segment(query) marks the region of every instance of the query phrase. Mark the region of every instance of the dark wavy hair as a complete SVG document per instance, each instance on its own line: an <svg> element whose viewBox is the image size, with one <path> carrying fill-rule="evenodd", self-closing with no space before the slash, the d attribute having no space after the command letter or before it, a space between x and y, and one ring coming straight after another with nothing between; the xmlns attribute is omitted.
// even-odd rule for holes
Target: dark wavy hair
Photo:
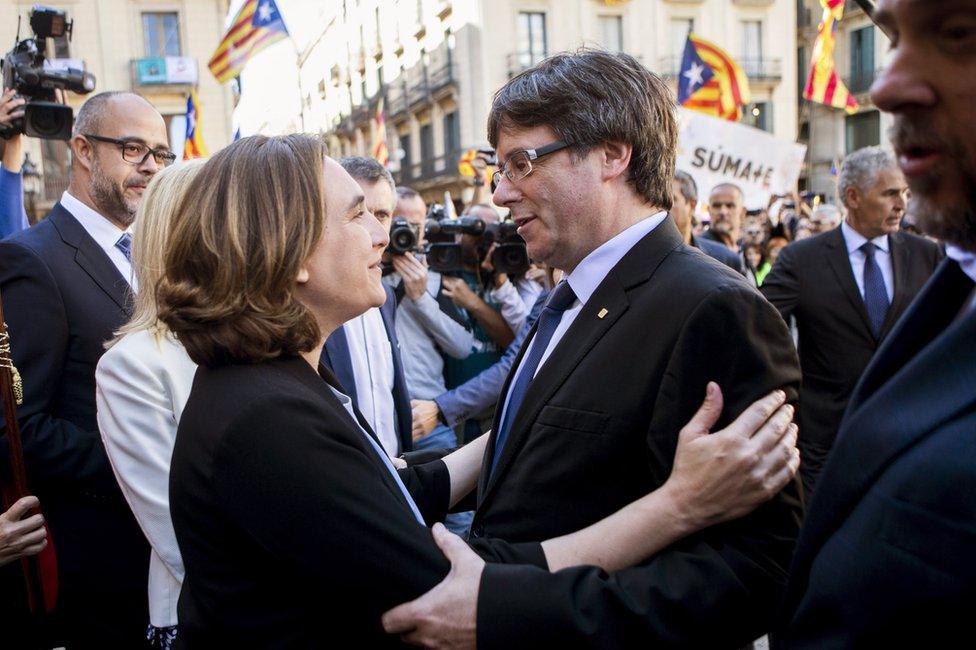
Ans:
<svg viewBox="0 0 976 650"><path fill-rule="evenodd" d="M296 134L276 137L254 136L236 141L213 156L198 173L180 203L164 257L164 275L157 288L158 317L176 335L196 364L210 367L235 362L256 362L284 355L295 355L313 349L320 341L320 330L312 313L295 297L296 277L322 235L325 212L324 160L328 150L318 137Z"/></svg>
<svg viewBox="0 0 976 650"><path fill-rule="evenodd" d="M675 98L666 83L630 55L599 50L584 49L574 53L557 54L516 75L495 94L488 118L488 138L493 147L497 147L499 131L540 126L549 127L561 141L572 144L572 151L578 159L603 142L623 142L633 146L627 179L638 195L649 204L668 210L672 205L671 184L674 176L678 134Z"/></svg>

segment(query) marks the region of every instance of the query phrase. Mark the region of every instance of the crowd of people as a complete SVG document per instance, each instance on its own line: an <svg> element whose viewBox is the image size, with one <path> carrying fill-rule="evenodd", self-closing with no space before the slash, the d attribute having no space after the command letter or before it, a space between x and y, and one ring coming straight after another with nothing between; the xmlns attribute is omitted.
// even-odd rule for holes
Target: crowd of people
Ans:
<svg viewBox="0 0 976 650"><path fill-rule="evenodd" d="M744 647L763 634L780 648L926 644L959 636L976 597L976 577L968 557L976 514L974 375L976 355L976 139L963 127L973 62L944 49L923 4L881 0L878 20L901 38L872 92L877 105L895 115L894 156L875 146L849 154L838 171L837 206L809 196L778 196L752 214L734 183L701 189L675 163L677 132L673 97L665 83L630 56L591 50L553 56L511 79L493 98L487 131L498 162L489 200L485 178L462 215L495 225L503 214L516 225L534 264L518 278L493 268L490 245L475 231L457 235L458 269L437 272L422 253L431 207L372 158L330 158L320 139L304 134L243 137L205 160L174 165L163 119L151 104L129 92L104 92L89 98L75 116L69 188L45 219L25 230L14 200L1 207L12 234L0 242L0 292L25 396L17 412L32 495L0 514L0 574L5 647L397 647ZM57 605L46 616L29 617L18 558L53 552L58 572ZM390 229L402 220L415 235L412 251L390 248ZM903 232L909 187L916 234ZM4 95L0 120L16 114L13 96ZM952 19L976 12L964 2Z"/></svg>

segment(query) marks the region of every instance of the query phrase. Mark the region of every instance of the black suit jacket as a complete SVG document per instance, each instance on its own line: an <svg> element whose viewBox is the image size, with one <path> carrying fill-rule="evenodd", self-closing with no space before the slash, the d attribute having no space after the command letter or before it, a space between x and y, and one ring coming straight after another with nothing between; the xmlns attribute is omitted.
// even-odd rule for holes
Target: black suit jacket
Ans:
<svg viewBox="0 0 976 650"><path fill-rule="evenodd" d="M739 273L745 274L742 259L737 254L722 243L704 237L693 235L691 245L701 250L708 255L716 259Z"/></svg>
<svg viewBox="0 0 976 650"><path fill-rule="evenodd" d="M795 317L799 334L799 350L803 379L798 416L802 457L801 471L806 492L812 494L815 482L833 442L851 392L878 346L879 340L884 338L932 273L942 256L940 248L928 240L906 233L896 233L888 237L894 280L894 296L879 338L875 338L852 270L842 229L837 229L791 244L782 250L773 268L764 281L760 291L775 305L786 320Z"/></svg>
<svg viewBox="0 0 976 650"><path fill-rule="evenodd" d="M798 546L791 573L779 646L791 648L840 648L951 647L970 635L972 611L976 604L976 423L976 310L959 317L959 311L975 286L954 261L946 260L884 341L854 391L834 448L823 470Z"/></svg>
<svg viewBox="0 0 976 650"><path fill-rule="evenodd" d="M130 287L107 256L76 219L58 203L45 220L0 242L0 285L14 361L24 380L24 404L17 409L30 488L40 499L57 553L60 582L59 607L70 633L111 645L113 640L133 646L143 634L148 619L147 588L149 548L117 485L101 441L95 417L95 367L111 334L127 320L130 308ZM1 439L4 470L8 467L6 439Z"/></svg>
<svg viewBox="0 0 976 650"><path fill-rule="evenodd" d="M398 639L384 634L379 622L383 611L421 595L443 579L450 567L425 526L417 522L391 473L326 384L340 385L324 365L321 378L304 359L292 357L257 363L198 369L179 427L170 469L170 505L174 528L187 572L179 600L180 643L190 648L253 647L257 648L366 647L398 645ZM401 470L400 474L427 522L444 517L450 494L449 476L442 460ZM541 555L539 544L509 545L497 543L487 559L517 561ZM361 426L372 436L367 423L356 413Z"/></svg>
<svg viewBox="0 0 976 650"><path fill-rule="evenodd" d="M395 329L396 298L392 289L384 285L388 300L379 308L391 348L394 373L393 398L395 413L395 425L400 444L400 453L412 451L412 411L404 374L398 339ZM336 376L345 394L349 395L358 409L355 379L349 347L344 328L340 327L333 332L327 340L322 352L321 360Z"/></svg>
<svg viewBox="0 0 976 650"><path fill-rule="evenodd" d="M685 244L668 218L627 253L595 291L533 381L517 414L493 475L487 478L495 440L489 442L472 529L473 546L485 535L513 541L541 540L588 526L663 484L670 474L679 430L699 408L708 380L718 381L726 397L720 428L752 402L775 388L785 388L794 401L800 376L796 354L785 325L774 308L737 273ZM611 578L592 568L569 569L552 576L540 568L488 566L482 582L478 618L478 647L647 647L656 645L741 646L767 630L783 587L801 516L798 487L794 485L744 519L708 529L671 546L643 565L617 573Z"/></svg>

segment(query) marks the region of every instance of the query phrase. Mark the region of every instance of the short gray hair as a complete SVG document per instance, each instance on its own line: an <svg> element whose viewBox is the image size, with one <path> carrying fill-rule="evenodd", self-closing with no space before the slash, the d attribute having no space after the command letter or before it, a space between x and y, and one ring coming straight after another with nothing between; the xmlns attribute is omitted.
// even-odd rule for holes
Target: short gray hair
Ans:
<svg viewBox="0 0 976 650"><path fill-rule="evenodd" d="M403 199L409 200L415 197L419 197L421 195L416 190L411 187L400 185L402 186L397 186L395 190L397 195L398 200Z"/></svg>
<svg viewBox="0 0 976 650"><path fill-rule="evenodd" d="M687 202L696 201L697 203L698 198L697 185L694 179L689 173L682 170L675 170L674 180L678 182L680 191L682 195Z"/></svg>
<svg viewBox="0 0 976 650"><path fill-rule="evenodd" d="M390 186L392 191L396 192L396 185L392 175L389 170L373 158L358 156L350 156L341 158L338 162L355 180L370 184L383 180L387 182Z"/></svg>
<svg viewBox="0 0 976 650"><path fill-rule="evenodd" d="M897 163L892 154L878 146L871 146L854 151L843 160L838 177L838 195L841 202L846 207L846 196L848 188L855 188L862 192L875 183L881 171L895 167Z"/></svg>
<svg viewBox="0 0 976 650"><path fill-rule="evenodd" d="M75 118L72 131L72 136L88 133L98 134L102 119L109 105L114 98L124 95L140 96L124 91L105 91L90 97L79 109Z"/></svg>

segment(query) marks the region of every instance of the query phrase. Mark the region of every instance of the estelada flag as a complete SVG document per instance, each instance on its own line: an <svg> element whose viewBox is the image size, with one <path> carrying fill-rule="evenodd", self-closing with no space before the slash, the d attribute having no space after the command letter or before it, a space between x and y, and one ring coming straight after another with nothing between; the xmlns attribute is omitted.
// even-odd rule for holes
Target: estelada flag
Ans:
<svg viewBox="0 0 976 650"><path fill-rule="evenodd" d="M372 154L374 159L385 167L389 164L389 152L387 144L385 119L383 98L381 98L378 103L374 120L375 126L375 130L373 150Z"/></svg>
<svg viewBox="0 0 976 650"><path fill-rule="evenodd" d="M208 64L209 68L218 81L225 83L239 75L250 59L262 50L274 43L288 37L288 32L277 6L274 0L247 0L239 11Z"/></svg>
<svg viewBox="0 0 976 650"><path fill-rule="evenodd" d="M191 90L187 100L185 141L184 143L183 160L205 157L209 155L202 138L202 134L200 130L199 113L199 104L195 91Z"/></svg>
<svg viewBox="0 0 976 650"><path fill-rule="evenodd" d="M836 70L833 54L835 44L837 24L842 19L844 10L844 0L819 0L824 10L813 50L810 69L803 95L805 99L836 108L844 109L850 114L858 111L859 105L839 77Z"/></svg>
<svg viewBox="0 0 976 650"><path fill-rule="evenodd" d="M750 101L750 92L748 78L736 61L717 45L689 32L685 45L679 75L679 103L687 108L732 121L738 121L741 116L741 106Z"/></svg>

